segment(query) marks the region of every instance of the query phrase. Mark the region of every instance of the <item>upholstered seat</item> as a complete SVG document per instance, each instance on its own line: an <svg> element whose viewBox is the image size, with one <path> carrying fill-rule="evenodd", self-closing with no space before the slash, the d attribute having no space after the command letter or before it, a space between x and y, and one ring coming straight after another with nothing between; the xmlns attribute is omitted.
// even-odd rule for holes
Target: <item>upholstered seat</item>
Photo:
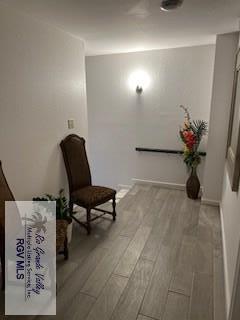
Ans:
<svg viewBox="0 0 240 320"><path fill-rule="evenodd" d="M116 193L116 191L110 188L98 186L88 186L84 188L82 188L72 193L72 197L75 203L85 208L98 206L99 205L112 199Z"/></svg>
<svg viewBox="0 0 240 320"><path fill-rule="evenodd" d="M101 216L95 217L91 219L91 209L97 210L105 214L111 214L114 221L116 217L116 213L115 209L116 205L116 191L110 188L99 186L93 186L92 183L91 174L86 152L84 138L83 138L73 134L66 137L60 144L63 155L69 183L70 203L71 214L72 218L87 229L88 234L90 234L91 228L90 222ZM79 221L73 214L73 204L83 207L87 210L87 219L86 223ZM96 207L109 201L112 200L113 211L111 212Z"/></svg>

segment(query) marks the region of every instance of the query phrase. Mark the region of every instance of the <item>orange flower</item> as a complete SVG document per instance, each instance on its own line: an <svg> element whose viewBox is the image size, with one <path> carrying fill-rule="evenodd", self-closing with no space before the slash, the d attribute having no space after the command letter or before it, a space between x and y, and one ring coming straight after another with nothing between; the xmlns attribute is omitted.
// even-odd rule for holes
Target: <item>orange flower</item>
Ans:
<svg viewBox="0 0 240 320"><path fill-rule="evenodd" d="M196 138L193 132L193 131L186 130L182 132L184 133L183 134L187 148L191 150L196 143Z"/></svg>

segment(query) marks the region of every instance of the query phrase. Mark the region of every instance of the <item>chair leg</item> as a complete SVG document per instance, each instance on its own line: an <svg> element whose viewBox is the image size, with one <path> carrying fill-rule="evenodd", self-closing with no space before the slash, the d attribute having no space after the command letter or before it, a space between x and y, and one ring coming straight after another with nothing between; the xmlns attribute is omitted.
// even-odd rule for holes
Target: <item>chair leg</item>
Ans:
<svg viewBox="0 0 240 320"><path fill-rule="evenodd" d="M113 209L113 221L117 220L116 219L116 196L114 196L113 199L112 203Z"/></svg>
<svg viewBox="0 0 240 320"><path fill-rule="evenodd" d="M66 236L64 243L64 253L63 251L64 255L64 259L67 260L68 260L69 256L68 245L68 240Z"/></svg>
<svg viewBox="0 0 240 320"><path fill-rule="evenodd" d="M71 216L73 213L73 203L70 199L69 203L69 207L70 213Z"/></svg>
<svg viewBox="0 0 240 320"><path fill-rule="evenodd" d="M89 209L85 209L87 210L87 232L89 236L91 232L91 209L87 208Z"/></svg>
<svg viewBox="0 0 240 320"><path fill-rule="evenodd" d="M4 252L1 247L0 251L1 249L0 253L1 263L1 278L2 276L1 283L1 289L4 290L5 290L5 259Z"/></svg>

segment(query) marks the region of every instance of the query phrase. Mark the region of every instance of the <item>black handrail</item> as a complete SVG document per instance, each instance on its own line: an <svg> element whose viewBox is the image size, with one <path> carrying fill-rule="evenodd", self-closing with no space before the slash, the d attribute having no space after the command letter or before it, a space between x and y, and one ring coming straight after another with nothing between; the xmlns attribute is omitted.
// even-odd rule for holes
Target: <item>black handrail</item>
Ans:
<svg viewBox="0 0 240 320"><path fill-rule="evenodd" d="M141 151L146 152L153 152L157 153L174 154L183 154L183 151L179 150L163 149L150 148L146 148L136 147L135 150L138 151L143 152ZM199 155L202 156L206 156L206 152L199 152Z"/></svg>

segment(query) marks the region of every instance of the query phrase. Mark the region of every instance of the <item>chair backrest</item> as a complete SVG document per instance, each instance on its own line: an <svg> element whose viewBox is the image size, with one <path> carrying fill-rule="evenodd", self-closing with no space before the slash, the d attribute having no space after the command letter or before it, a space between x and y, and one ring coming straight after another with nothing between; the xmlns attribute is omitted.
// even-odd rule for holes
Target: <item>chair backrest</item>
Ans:
<svg viewBox="0 0 240 320"><path fill-rule="evenodd" d="M92 184L91 179L91 174L86 152L85 145L85 139L74 134L70 134L60 144L62 151L66 169L68 178L70 194L75 191L84 187L88 186Z"/></svg>
<svg viewBox="0 0 240 320"><path fill-rule="evenodd" d="M7 181L3 172L2 167L1 160L0 162L0 229L4 230L5 228L5 201L14 201L14 197L8 185Z"/></svg>

